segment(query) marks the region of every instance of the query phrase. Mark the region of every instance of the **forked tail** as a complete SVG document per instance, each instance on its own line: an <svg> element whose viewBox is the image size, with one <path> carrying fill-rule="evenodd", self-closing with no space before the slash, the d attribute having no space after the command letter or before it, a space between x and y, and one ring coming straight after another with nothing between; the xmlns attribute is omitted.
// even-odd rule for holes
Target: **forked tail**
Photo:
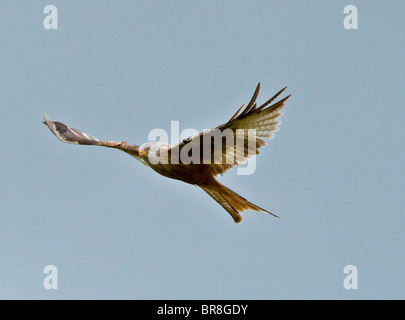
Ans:
<svg viewBox="0 0 405 320"><path fill-rule="evenodd" d="M232 190L222 184L219 182L215 185L209 185L199 186L207 193L227 211L232 217L236 223L240 223L243 219L240 213L246 210L249 210L266 212L278 218L278 216L250 202Z"/></svg>

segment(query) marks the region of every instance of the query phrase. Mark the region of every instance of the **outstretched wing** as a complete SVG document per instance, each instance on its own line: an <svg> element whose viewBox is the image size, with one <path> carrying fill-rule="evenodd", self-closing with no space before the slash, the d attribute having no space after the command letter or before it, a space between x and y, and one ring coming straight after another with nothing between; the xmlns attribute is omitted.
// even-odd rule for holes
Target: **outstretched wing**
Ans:
<svg viewBox="0 0 405 320"><path fill-rule="evenodd" d="M176 161L183 162L185 154L200 163L209 165L214 175L222 174L231 168L245 161L251 156L259 154L259 148L263 147L267 143L262 139L271 139L278 128L282 114L281 110L285 102L291 95L290 95L275 103L270 105L286 88L286 87L281 90L274 96L259 107L257 107L256 101L260 88L260 83L259 83L248 105L244 104L234 115L229 121L215 128L201 133L192 138L183 141L170 149L170 158L179 157ZM198 157L193 157L192 153L198 151Z"/></svg>
<svg viewBox="0 0 405 320"><path fill-rule="evenodd" d="M138 150L139 146L130 144L126 142L106 141L102 141L79 130L74 128L71 128L60 122L52 121L44 113L44 122L43 122L60 141L67 143L83 145L93 145L114 148L121 150L131 155L139 160L139 154Z"/></svg>

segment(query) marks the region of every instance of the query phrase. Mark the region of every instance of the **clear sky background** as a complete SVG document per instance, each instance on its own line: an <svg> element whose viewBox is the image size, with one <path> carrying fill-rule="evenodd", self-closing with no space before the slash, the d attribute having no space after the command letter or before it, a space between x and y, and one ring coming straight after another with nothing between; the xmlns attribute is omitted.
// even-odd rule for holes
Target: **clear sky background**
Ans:
<svg viewBox="0 0 405 320"><path fill-rule="evenodd" d="M399 1L53 1L0 1L0 99L1 125L0 299L405 299L404 124L404 101L405 4ZM147 141L149 131L156 128L170 129L170 120L180 121L180 130L211 128L227 121L242 103L248 102L259 80L262 88L258 100L262 103L286 85L292 96L287 102L279 131L257 158L257 171L251 176L238 176L234 168L219 179L241 195L282 217L278 220L265 213L245 212L243 224L235 224L228 213L199 188L162 177L124 153L111 149L62 144L42 123L43 114L102 139L142 143ZM359 30L345 30L343 8L350 4L358 6ZM58 30L45 30L43 9L50 3L58 8ZM43 286L45 265L56 265L58 272L58 290L46 290ZM355 265L358 271L358 290L346 290L343 285L346 265Z"/></svg>

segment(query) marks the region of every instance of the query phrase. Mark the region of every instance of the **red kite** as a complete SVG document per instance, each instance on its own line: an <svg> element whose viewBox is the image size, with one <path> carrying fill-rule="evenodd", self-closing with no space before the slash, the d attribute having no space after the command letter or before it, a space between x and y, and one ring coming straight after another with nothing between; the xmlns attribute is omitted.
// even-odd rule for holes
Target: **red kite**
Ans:
<svg viewBox="0 0 405 320"><path fill-rule="evenodd" d="M173 146L160 142L148 142L138 146L126 142L104 141L99 140L77 129L71 128L62 123L50 121L46 115L44 123L61 142L83 145L91 145L102 146L119 149L129 154L151 168L158 173L166 177L183 181L187 183L199 186L224 208L232 217L236 223L242 222L242 217L240 213L246 210L262 211L278 217L272 213L250 202L218 181L215 177L244 162L250 157L259 154L259 149L267 143L262 139L271 139L278 129L279 119L282 114L281 110L290 95L276 103L269 105L286 89L284 88L258 108L256 102L260 87L260 82L247 106L243 105L228 122L210 130L202 132L195 136L184 140L178 144ZM215 140L218 133L220 139Z"/></svg>

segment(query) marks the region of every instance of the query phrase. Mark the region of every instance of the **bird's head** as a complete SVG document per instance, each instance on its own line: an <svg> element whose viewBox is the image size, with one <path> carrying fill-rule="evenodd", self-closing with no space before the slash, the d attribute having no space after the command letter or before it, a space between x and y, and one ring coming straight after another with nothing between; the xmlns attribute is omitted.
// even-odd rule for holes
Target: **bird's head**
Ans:
<svg viewBox="0 0 405 320"><path fill-rule="evenodd" d="M149 142L142 144L138 149L139 157L143 160L150 163L155 164L160 162L163 163L167 163L167 152L164 151L167 151L170 147L171 146L167 144L162 142Z"/></svg>
<svg viewBox="0 0 405 320"><path fill-rule="evenodd" d="M139 151L139 157L142 158L149 155L149 152L154 143L155 142L148 142L139 146L138 153Z"/></svg>

